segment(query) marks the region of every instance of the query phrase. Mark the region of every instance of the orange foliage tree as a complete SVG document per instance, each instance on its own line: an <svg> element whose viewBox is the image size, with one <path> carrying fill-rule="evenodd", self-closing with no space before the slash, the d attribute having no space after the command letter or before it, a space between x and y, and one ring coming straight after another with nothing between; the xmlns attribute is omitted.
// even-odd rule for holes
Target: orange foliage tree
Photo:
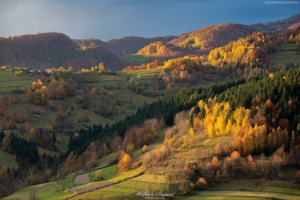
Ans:
<svg viewBox="0 0 300 200"><path fill-rule="evenodd" d="M119 160L118 166L119 172L129 169L132 163L132 159L130 155L128 154L124 154L120 161Z"/></svg>

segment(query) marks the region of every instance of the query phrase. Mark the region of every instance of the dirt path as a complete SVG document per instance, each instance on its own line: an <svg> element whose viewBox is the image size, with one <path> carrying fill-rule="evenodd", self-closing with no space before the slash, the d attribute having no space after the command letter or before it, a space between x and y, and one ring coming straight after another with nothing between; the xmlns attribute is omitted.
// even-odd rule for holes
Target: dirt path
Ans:
<svg viewBox="0 0 300 200"><path fill-rule="evenodd" d="M90 182L90 177L89 173L84 173L86 174L81 174L76 176L73 182L75 185L82 184L86 184Z"/></svg>
<svg viewBox="0 0 300 200"><path fill-rule="evenodd" d="M242 191L241 191L202 191L204 192L199 192L199 197L204 196L231 196L250 197L261 197L278 199L289 200L298 200L300 199L300 195L292 195L279 193L263 192Z"/></svg>
<svg viewBox="0 0 300 200"><path fill-rule="evenodd" d="M69 190L75 194L75 196L81 194L89 192L94 190L99 189L113 185L115 185L125 181L130 180L139 176L143 174L144 172L144 171L134 176L127 178L124 179L116 182L114 181L101 181L96 183L92 183L77 187L71 189ZM77 177L74 180L75 183L75 180Z"/></svg>
<svg viewBox="0 0 300 200"><path fill-rule="evenodd" d="M82 186L76 187L70 190L71 191L75 193L76 195L86 193L86 192L93 191L93 190L102 188L115 184L114 182L108 181L101 181L101 182L90 184L89 184Z"/></svg>

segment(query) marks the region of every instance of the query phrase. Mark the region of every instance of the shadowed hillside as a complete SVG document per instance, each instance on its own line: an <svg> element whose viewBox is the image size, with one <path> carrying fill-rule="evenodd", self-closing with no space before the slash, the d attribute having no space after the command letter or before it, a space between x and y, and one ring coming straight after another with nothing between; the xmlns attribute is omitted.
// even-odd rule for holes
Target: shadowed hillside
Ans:
<svg viewBox="0 0 300 200"><path fill-rule="evenodd" d="M0 65L22 66L38 68L55 67L65 66L67 67L71 66L75 69L88 68L101 62L105 63L110 69L114 70L123 69L123 62L115 55L111 52L103 48L84 50L79 47L66 35L59 33L40 33L42 34L27 35L5 38L0 38Z"/></svg>
<svg viewBox="0 0 300 200"><path fill-rule="evenodd" d="M116 53L120 55L125 54L133 54L143 47L153 42L157 41L168 42L175 38L175 36L158 37L152 38L148 38L136 37L132 36L130 37L126 37L118 39L109 40L107 43L112 46L115 50L115 54Z"/></svg>
<svg viewBox="0 0 300 200"><path fill-rule="evenodd" d="M76 44L80 47L94 48L101 47L108 49L113 51L111 46L105 42L98 39L90 38L92 39L73 39L74 42L76 42Z"/></svg>
<svg viewBox="0 0 300 200"><path fill-rule="evenodd" d="M118 39L113 39L106 42L104 42L98 39L91 39L73 40L81 47L91 48L102 47L110 50L113 52L118 55L131 54L133 54L143 47L153 42L161 41L165 43L167 43L177 37L175 36L155 37L151 38L147 38L132 36L127 36L129 37L125 37Z"/></svg>

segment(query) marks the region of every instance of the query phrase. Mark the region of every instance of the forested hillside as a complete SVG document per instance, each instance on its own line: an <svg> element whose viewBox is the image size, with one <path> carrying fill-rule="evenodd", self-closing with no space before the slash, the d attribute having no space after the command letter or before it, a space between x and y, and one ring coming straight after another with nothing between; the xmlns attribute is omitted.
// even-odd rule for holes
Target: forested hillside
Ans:
<svg viewBox="0 0 300 200"><path fill-rule="evenodd" d="M299 83L300 67L286 72L281 72L267 76L254 78L244 83L229 88L213 97L206 99L200 97L194 107L188 112L180 112L175 118L175 125L166 131L163 147L150 151L144 158L142 163L148 167L149 174L154 174L161 171L168 180L177 185L178 190L183 194L206 189L215 191L218 187L222 187L233 180L251 181L256 180L272 183L284 181L282 185L300 182L299 162L300 138L300 130L299 115L300 107L298 102L300 97L300 87ZM255 186L247 187L236 185L232 187L227 188L255 191Z"/></svg>
<svg viewBox="0 0 300 200"><path fill-rule="evenodd" d="M183 34L171 41L169 43L177 46L195 50L211 49L212 48L218 47L245 36L257 30L256 28L250 27L246 25L229 23L225 23L217 25L206 27L192 32Z"/></svg>
<svg viewBox="0 0 300 200"><path fill-rule="evenodd" d="M153 150L143 161L143 165L150 167L150 171L156 169L152 166L161 167L166 166L170 159L183 151L190 152L201 148L198 144L203 138L203 131L212 139L219 137L231 136L225 140L216 144L213 153L205 152L206 160L199 158L188 164L181 161L184 167L179 164L174 164L178 169L173 171L174 179L178 180L178 189L184 194L193 189L192 185L198 185L197 181L203 176L211 184L218 182L222 179L227 180L250 170L256 172L248 177L291 178L284 170L287 166L295 166L299 157L300 118L299 113L300 109L298 101L300 97L300 87L299 83L300 67L286 72L280 72L259 77L252 77L247 82L243 79L212 86L196 89L189 89L169 96L164 99L146 106L135 114L109 127L94 126L87 131L82 130L79 138L70 139L69 150L79 153L83 152L87 153L90 142L99 139L106 142L98 146L99 152L114 152L117 140L121 145L122 150L127 152L149 143L137 142L147 136L134 133L132 128L143 127L143 122L150 118L163 119L168 126L176 124L173 128L166 132L164 146L160 149ZM176 179L180 169L184 171L190 169L190 173L182 179ZM249 159L258 167L250 168L245 167L242 161ZM174 119L175 115L184 110L190 110L187 119L182 114L181 118ZM283 158L284 162L273 165L266 165L269 161L274 163ZM238 159L234 166L231 162L231 159ZM297 169L293 168L292 173L297 174ZM255 157L261 153L263 157ZM193 167L193 163L199 163ZM190 183L188 187L185 182Z"/></svg>
<svg viewBox="0 0 300 200"><path fill-rule="evenodd" d="M250 67L253 68L257 67L262 68L267 68L270 63L267 53L273 52L277 50L277 42L275 37L272 38L269 36L260 32L258 32L246 37L241 38L236 41L231 42L225 46L217 48L211 51L210 52L207 58L211 62L213 66L221 68L225 68L234 69L234 68L242 70L246 67Z"/></svg>
<svg viewBox="0 0 300 200"><path fill-rule="evenodd" d="M224 83L212 86L196 89L190 89L168 96L164 99L146 106L142 109L138 111L135 115L127 117L123 120L109 127L104 128L95 126L87 132L83 130L82 134L75 140L71 140L69 146L70 151L82 152L87 147L89 143L97 138L104 138L114 135L123 137L128 127L141 124L147 119L155 118L164 119L166 125L173 125L173 121L175 114L181 111L191 109L194 104L200 100L206 101L210 98L217 97L217 102L231 102L233 111L241 106L247 109L252 109L251 113L254 115L257 111L257 103L261 106L265 104L271 110L267 110L265 115L269 129L286 126L289 127L289 131L294 130L296 131L298 126L298 109L297 105L299 90L299 86L297 81L299 76L300 71L299 68L285 73L277 73L275 77L274 74L263 78L261 77L253 78L246 82L244 79ZM216 133L207 133L210 135L216 135ZM219 131L226 130L219 127Z"/></svg>
<svg viewBox="0 0 300 200"><path fill-rule="evenodd" d="M299 28L294 30L286 31L277 35L269 35L265 33L261 32L255 32L250 35L232 42L222 47L216 48L210 51L206 59L211 62L211 65L221 69L229 75L241 77L246 77L254 75L258 75L278 70L285 67L275 62L272 62L270 56L275 52L282 50L281 45L291 45L299 48L300 35ZM298 53L295 51L291 51L291 48L288 48L283 57L289 56L289 57L293 56L297 57ZM290 59L290 63L285 63L288 67L292 64L294 59ZM276 54L279 55L280 53Z"/></svg>
<svg viewBox="0 0 300 200"><path fill-rule="evenodd" d="M148 38L136 37L131 36L129 37L125 37L118 39L113 39L106 42L109 44L114 49L116 49L113 51L119 55L128 54L133 54L143 47L151 43L151 42L160 41L167 43L168 42L177 37L173 36L157 37L152 38Z"/></svg>
<svg viewBox="0 0 300 200"><path fill-rule="evenodd" d="M90 127L88 131L82 129L79 137L75 139L71 138L69 145L69 152L74 151L77 153L82 153L88 146L91 142L97 139L101 139L101 141L108 141L113 142L113 136L119 136L124 137L127 129L132 126L141 125L145 120L155 118L160 119L164 119L166 125L170 126L173 125L174 116L181 111L190 109L199 99L206 99L211 98L218 94L220 94L226 90L231 87L235 87L245 82L244 78L232 81L207 87L202 87L198 89L191 88L180 92L175 94L170 95L163 99L153 103L146 105L143 109L139 109L137 113L131 116L127 116L124 120L117 122L110 127L108 125L104 127L96 125L92 127ZM106 144L105 148L111 146Z"/></svg>
<svg viewBox="0 0 300 200"><path fill-rule="evenodd" d="M295 23L287 28L289 29L287 30L293 30L298 29L299 26L300 28L300 22L296 22L298 23Z"/></svg>
<svg viewBox="0 0 300 200"><path fill-rule="evenodd" d="M21 67L31 67L44 69L48 67L58 67L63 66L67 67L71 66L75 69L88 68L93 65L97 65L101 62L106 63L109 69L116 70L122 69L124 66L123 62L118 57L108 50L100 47L95 49L90 49L84 50L79 47L66 35L59 33L39 33L41 34L29 35L25 35L6 38L0 38L0 65L6 65L14 67L16 66Z"/></svg>
<svg viewBox="0 0 300 200"><path fill-rule="evenodd" d="M300 115L299 99L300 90L299 79L300 71L299 67L285 72L272 73L266 76L253 77L247 80L239 79L215 85L197 88L191 88L169 96L156 102L146 105L134 114L110 126L95 125L86 129L81 129L76 136L70 137L68 152L64 165L61 169L58 164L63 161L62 157L54 158L50 156L36 157L36 151L33 145L12 135L8 137L0 133L2 145L9 152L15 152L20 164L25 159L30 159L32 163L38 163L49 166L55 171L49 171L45 180L49 180L52 175L57 173L57 177L63 177L64 171L71 172L80 168L94 166L98 158L114 153L111 162L116 163L122 155L128 156L131 152L151 143L160 127L167 126L175 126L166 131L163 146L146 154L141 163L149 169L149 173L163 169L170 164L175 166L168 171L164 170L163 175L169 176L171 182L175 184L181 194L185 194L190 191L200 189L207 185L211 186L229 180L246 173L248 178L264 178L292 180L295 175L299 173L296 168L299 155ZM8 193L18 186L9 185L9 179L15 174L19 177L28 177L14 169L14 173L9 173L7 168L3 168L2 191ZM21 143L31 149L27 155L21 153L17 144ZM39 183L41 175L31 175L30 184ZM191 153L190 162L177 158L184 153L187 154ZM206 143L213 145L213 151L202 149ZM189 111L184 114L177 114L182 111ZM206 134L210 139L205 140ZM130 169L130 164L125 168Z"/></svg>
<svg viewBox="0 0 300 200"><path fill-rule="evenodd" d="M159 57L176 57L192 54L198 53L195 51L189 50L185 48L178 47L174 45L170 44L166 43L168 44L158 41L160 42L154 42L138 50L137 54L143 54L148 56Z"/></svg>
<svg viewBox="0 0 300 200"><path fill-rule="evenodd" d="M299 23L300 21L300 13L289 18L282 20L274 21L276 22L261 23L250 25L250 26L262 31L266 32L267 33L277 33L281 32L285 30L289 27L296 23Z"/></svg>
<svg viewBox="0 0 300 200"><path fill-rule="evenodd" d="M113 51L111 46L105 42L98 39L97 39L91 38L93 39L73 39L74 43L75 41L77 45L82 48L93 48L102 47L107 49Z"/></svg>

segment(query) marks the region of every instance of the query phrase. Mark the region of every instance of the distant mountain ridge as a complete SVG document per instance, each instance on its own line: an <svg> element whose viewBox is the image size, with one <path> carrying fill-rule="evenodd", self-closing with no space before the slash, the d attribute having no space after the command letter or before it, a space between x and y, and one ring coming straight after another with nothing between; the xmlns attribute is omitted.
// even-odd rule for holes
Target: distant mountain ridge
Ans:
<svg viewBox="0 0 300 200"><path fill-rule="evenodd" d="M286 19L280 20L274 22L260 23L250 25L250 26L265 32L270 32L272 33L277 32L281 32L285 30L292 25L300 22L300 14L298 14Z"/></svg>
<svg viewBox="0 0 300 200"><path fill-rule="evenodd" d="M135 53L140 49L145 46L148 45L153 42L161 41L165 43L167 43L177 37L175 36L168 36L160 37L146 38L134 36L127 36L129 37L125 37L118 39L113 39L106 42L104 42L98 39L82 39L80 40L76 39L72 40L74 41L81 47L94 48L98 47L102 47L107 49L113 52L118 55L130 54L134 54Z"/></svg>
<svg viewBox="0 0 300 200"><path fill-rule="evenodd" d="M275 22L263 23L248 25L228 23L205 27L188 33L184 33L178 36L170 36L147 38L132 36L115 39L105 42L98 39L89 39L73 40L61 33L44 33L29 35L24 35L6 38L0 37L0 65L9 65L13 66L42 68L63 66L67 67L71 66L75 69L86 68L97 65L101 62L105 63L109 69L116 70L120 70L126 66L125 62L119 56L127 54L143 53L152 56L168 56L173 57L194 54L200 55L206 54L214 48L223 46L231 42L257 31L272 32L276 32L289 29L296 29L300 22L300 13L287 19L279 20ZM155 49L153 43L156 43Z"/></svg>
<svg viewBox="0 0 300 200"><path fill-rule="evenodd" d="M272 32L279 32L285 30L292 25L300 22L300 13L289 18L272 22L264 23L260 23L249 25L230 23L224 23L216 25L205 27L188 33L184 33L178 36L168 36L162 37L146 38L134 36L130 36L117 39L113 39L106 42L96 39L90 39L74 40L80 47L84 47L93 48L101 46L102 47L110 50L118 55L130 54L134 54L144 47L154 42L158 42L169 43L173 45L191 50L208 50L228 44L230 42L246 36L252 33L257 31Z"/></svg>
<svg viewBox="0 0 300 200"><path fill-rule="evenodd" d="M188 33L184 33L173 39L168 43L179 47L197 51L201 50L200 54L204 53L214 48L226 45L227 44L238 39L249 35L254 32L259 31L269 32L282 31L288 29L294 29L298 28L300 21L300 14L298 14L286 19L273 22L266 23L264 24L262 23L250 25L239 24L229 23L225 23L217 25L205 27ZM169 48L165 48L166 52L159 52L160 55L172 53ZM138 51L140 52L145 51L145 48L149 50L150 46L148 45ZM155 54L157 55L157 51Z"/></svg>
<svg viewBox="0 0 300 200"><path fill-rule="evenodd" d="M98 39L90 38L92 39L73 39L74 43L75 41L77 45L81 47L93 48L102 47L108 49L109 49L112 47L107 43Z"/></svg>
<svg viewBox="0 0 300 200"><path fill-rule="evenodd" d="M44 33L28 35L24 35L6 38L0 38L0 65L23 66L37 68L58 67L62 66L67 67L71 66L75 69L88 68L92 66L97 65L101 62L105 63L109 69L116 70L121 70L124 66L123 61L117 56L108 50L100 47L99 48L83 50L72 40L67 36L63 34L51 32L52 33Z"/></svg>

